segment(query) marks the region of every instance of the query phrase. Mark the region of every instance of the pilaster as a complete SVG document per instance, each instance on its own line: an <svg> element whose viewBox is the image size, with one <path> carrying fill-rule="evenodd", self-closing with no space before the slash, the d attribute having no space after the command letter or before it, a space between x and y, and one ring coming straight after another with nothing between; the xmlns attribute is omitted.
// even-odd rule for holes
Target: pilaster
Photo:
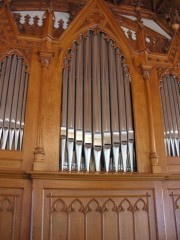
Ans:
<svg viewBox="0 0 180 240"><path fill-rule="evenodd" d="M146 92L147 102L147 106L149 121L150 147L150 155L149 155L151 163L153 173L160 173L161 171L161 167L159 163L159 157L157 152L155 135L154 122L152 106L152 98L151 94L150 85L149 80L150 82L152 72L152 68L151 66L147 66L141 65L141 70L143 78L145 82Z"/></svg>
<svg viewBox="0 0 180 240"><path fill-rule="evenodd" d="M34 153L34 170L42 170L44 169L43 165L44 161L44 157L45 153L43 140L44 130L44 113L45 93L45 85L49 78L49 69L51 61L52 56L53 58L53 53L51 52L40 51L38 54L39 54L39 61L41 68L40 84L39 97L39 103L38 122L37 140L36 147Z"/></svg>

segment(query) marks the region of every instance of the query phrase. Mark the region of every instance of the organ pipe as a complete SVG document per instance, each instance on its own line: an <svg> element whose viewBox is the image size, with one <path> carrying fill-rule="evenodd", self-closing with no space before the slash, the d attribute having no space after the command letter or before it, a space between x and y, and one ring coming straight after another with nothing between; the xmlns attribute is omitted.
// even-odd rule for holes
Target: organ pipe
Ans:
<svg viewBox="0 0 180 240"><path fill-rule="evenodd" d="M105 164L105 168L108 173L110 166L110 161L111 143L111 136L110 117L110 105L109 101L110 97L109 86L109 78L108 59L108 47L105 40L106 39L106 35L104 34L102 34L101 39L101 82L102 100L101 98L102 104L102 135L103 149Z"/></svg>
<svg viewBox="0 0 180 240"><path fill-rule="evenodd" d="M81 163L82 148L83 140L83 128L82 130L83 124L83 114L82 116L83 110L83 67L82 69L83 61L83 49L84 45L82 44L78 44L77 49L77 65L76 84L76 119L75 123L76 127L76 156L77 166L77 170L80 171ZM83 36L80 37L80 42L84 41L83 40Z"/></svg>
<svg viewBox="0 0 180 240"><path fill-rule="evenodd" d="M3 58L5 59L1 62L0 85L0 140L1 144L0 145L0 149L6 150L22 150L23 137L24 129L24 120L25 112L26 100L28 81L28 73L26 72L27 66L23 63L23 59L19 57L15 54L14 54Z"/></svg>
<svg viewBox="0 0 180 240"><path fill-rule="evenodd" d="M76 43L74 43L70 58L71 59L70 64L69 76L68 99L68 139L67 143L68 155L68 159L69 169L71 172L74 156L73 152L74 146L74 136L75 118L75 94L76 72L76 58L77 54L76 49Z"/></svg>
<svg viewBox="0 0 180 240"><path fill-rule="evenodd" d="M62 105L61 116L62 114L61 125L61 170L89 171L95 169L96 172L103 171L109 172L110 171L129 171L133 172L135 168L134 164L135 160L134 135L131 96L131 80L128 71L124 64L124 58L112 40L108 39L105 33L98 31L93 31L89 30L86 35L81 35L78 41L74 41L72 49L70 49L64 62L66 67L63 70Z"/></svg>
<svg viewBox="0 0 180 240"><path fill-rule="evenodd" d="M92 66L92 60L91 62L92 56L92 51L91 53L92 45L91 34L89 31L84 39L84 80L85 78L84 85L84 96L83 94L84 100L84 105L83 109L84 113L83 115L84 121L84 149L86 166L86 170L89 171L90 169L90 165L92 146L92 119L91 115L92 109L92 103L91 99L92 91L92 80L91 82L92 76L92 70L91 72Z"/></svg>
<svg viewBox="0 0 180 240"><path fill-rule="evenodd" d="M61 129L61 171L66 166L66 169L68 164L67 162L66 151L67 129L67 113L68 113L67 109L68 105L67 106L68 92L68 82L69 78L68 69L69 68L68 63L68 59L65 59L64 66L65 66L63 70L63 76L62 81L63 79L62 100L62 108ZM65 163L66 161L66 164Z"/></svg>

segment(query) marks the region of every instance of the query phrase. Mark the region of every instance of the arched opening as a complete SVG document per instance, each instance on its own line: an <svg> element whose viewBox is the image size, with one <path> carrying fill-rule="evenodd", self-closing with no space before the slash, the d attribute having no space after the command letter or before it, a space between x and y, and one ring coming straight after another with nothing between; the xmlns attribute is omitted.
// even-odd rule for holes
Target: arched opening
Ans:
<svg viewBox="0 0 180 240"><path fill-rule="evenodd" d="M131 80L125 60L124 56L116 46L113 40L109 39L105 33L101 31L97 31L89 30L86 35L81 35L79 39L73 43L72 49L70 48L64 61L63 78L61 120L61 148L60 157L61 155L60 166L60 170L95 171L116 171L114 172L122 171L124 172L129 171L133 172L136 168L135 157L135 148L131 92Z"/></svg>

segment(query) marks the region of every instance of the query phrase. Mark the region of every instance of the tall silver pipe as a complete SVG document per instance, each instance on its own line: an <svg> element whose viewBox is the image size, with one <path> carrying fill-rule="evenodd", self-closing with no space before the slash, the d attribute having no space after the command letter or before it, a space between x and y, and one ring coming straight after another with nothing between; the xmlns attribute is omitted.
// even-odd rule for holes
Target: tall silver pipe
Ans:
<svg viewBox="0 0 180 240"><path fill-rule="evenodd" d="M91 31L88 31L88 33L84 41L85 41L85 48L84 67L84 114L84 148L85 154L86 170L89 171L90 169L90 161L91 157L92 141L92 100L91 96L92 92L91 82L92 74L91 70L92 66L91 62L92 56L92 40Z"/></svg>
<svg viewBox="0 0 180 240"><path fill-rule="evenodd" d="M93 46L92 67L92 71L93 89L93 123L94 141L94 145L97 146L102 146L101 127L101 100L100 91L101 93L100 84L100 67L99 69L100 64L99 43L99 35L96 33L94 33L93 36Z"/></svg>
<svg viewBox="0 0 180 240"><path fill-rule="evenodd" d="M75 74L76 68L76 43L74 43L73 48L73 50L71 52L72 56L71 57L70 67L69 74L68 95L68 138L70 138L74 139L74 129L75 111L75 84L76 78Z"/></svg>
<svg viewBox="0 0 180 240"><path fill-rule="evenodd" d="M133 160L134 153L133 145L134 141L134 134L132 116L132 109L130 91L130 85L131 79L130 79L128 66L124 64L124 76L125 92L126 110L127 127L128 135L128 142L127 163L128 161L130 165L130 169L133 169L134 167L133 165L134 159Z"/></svg>
<svg viewBox="0 0 180 240"><path fill-rule="evenodd" d="M67 142L68 156L69 169L71 172L72 166L72 162L74 166L76 164L74 163L73 162L74 157L73 159L74 152L73 154L74 142L74 136L75 118L75 93L76 71L76 43L73 44L73 49L71 52L72 56L71 57L70 68L69 75L69 79L68 90L69 88L68 95L68 138Z"/></svg>
<svg viewBox="0 0 180 240"><path fill-rule="evenodd" d="M63 74L62 81L62 98L61 121L61 169L63 172L64 168L67 168L68 164L68 162L66 157L66 153L67 131L67 122L68 104L68 90L69 70L69 64L68 59L65 59L64 64Z"/></svg>
<svg viewBox="0 0 180 240"><path fill-rule="evenodd" d="M115 169L115 171L117 171L117 167L119 163L119 153L117 150L117 146L119 149L120 144L119 127L119 122L118 103L118 97L117 92L118 94L117 87L118 77L116 69L116 56L114 46L114 44L111 39L109 42L108 50L109 56L109 68L110 94L110 98L111 118L111 127L112 141L113 157Z"/></svg>
<svg viewBox="0 0 180 240"><path fill-rule="evenodd" d="M124 72L122 56L119 50L117 50L116 55L117 77L117 81L118 99L118 103L119 101L118 107L120 120L119 122L120 130L121 148L121 158L123 163L120 163L120 165L124 165L123 166L126 171L126 166L127 152L126 154L127 148L127 139L128 135L127 128L126 110L125 93L124 74Z"/></svg>
<svg viewBox="0 0 180 240"><path fill-rule="evenodd" d="M76 122L75 120L76 128L76 152L77 168L80 172L82 153L83 135L83 67L82 69L83 63L83 45L84 47L83 41L83 37L81 34L79 43L77 47L77 65L76 86Z"/></svg>
<svg viewBox="0 0 180 240"><path fill-rule="evenodd" d="M109 98L109 78L108 59L108 52L106 39L106 35L103 33L101 37L101 89L102 95L101 93L102 99L102 132L103 142L102 140L103 145L103 149L105 162L105 166L106 172L108 172L110 167L110 161L111 141L111 137L110 118L110 108L109 103L110 105Z"/></svg>
<svg viewBox="0 0 180 240"><path fill-rule="evenodd" d="M110 74L109 72L110 80L110 95L111 113L111 120L112 138L113 144L116 143L120 143L119 134L119 122L118 109L118 105L117 86L116 74L115 65L115 53L114 44L111 39L109 43L109 68Z"/></svg>
<svg viewBox="0 0 180 240"><path fill-rule="evenodd" d="M99 69L100 64L100 60L99 47L100 49L99 40L99 35L98 33L94 33L93 36L93 45L92 68L93 89L93 136L94 152L94 156L96 171L100 171L101 166L100 165L101 154L102 144L101 125L101 98L100 91L101 93L100 84L100 67Z"/></svg>
<svg viewBox="0 0 180 240"><path fill-rule="evenodd" d="M106 35L104 34L102 34L101 45L101 76L102 94L102 124L103 133L106 133L106 137L104 136L103 135L103 140L104 144L111 144L110 124L110 113L109 98L110 100L109 91L109 77L108 60L108 56L106 39Z"/></svg>

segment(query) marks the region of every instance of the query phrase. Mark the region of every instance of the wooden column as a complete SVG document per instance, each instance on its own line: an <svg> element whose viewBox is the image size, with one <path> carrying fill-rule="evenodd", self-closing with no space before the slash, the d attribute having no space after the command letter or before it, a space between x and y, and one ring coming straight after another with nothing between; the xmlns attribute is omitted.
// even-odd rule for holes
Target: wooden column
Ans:
<svg viewBox="0 0 180 240"><path fill-rule="evenodd" d="M55 17L52 4L51 2L50 7L47 8L45 12L43 18L44 16L43 22L44 20L43 30L43 34L46 36L53 36L53 32L54 26Z"/></svg>
<svg viewBox="0 0 180 240"><path fill-rule="evenodd" d="M40 51L39 54L39 61L41 65L41 74L39 96L39 104L38 123L37 140L36 147L34 153L34 170L43 170L42 164L40 164L44 162L44 153L45 155L43 140L44 128L43 130L44 116L44 104L45 86L45 82L48 81L49 77L49 66L51 62L51 59L53 55L53 53Z"/></svg>
<svg viewBox="0 0 180 240"><path fill-rule="evenodd" d="M150 86L149 82L151 78L151 74L152 68L151 66L143 66L142 64L141 68L143 77L145 81L146 90L147 102L148 114L149 120L149 124L150 142L150 157L152 168L152 172L155 173L159 173L161 172L161 168L159 164L159 161L156 149L156 145L154 128L154 124L152 106L151 102L152 100L151 95Z"/></svg>

